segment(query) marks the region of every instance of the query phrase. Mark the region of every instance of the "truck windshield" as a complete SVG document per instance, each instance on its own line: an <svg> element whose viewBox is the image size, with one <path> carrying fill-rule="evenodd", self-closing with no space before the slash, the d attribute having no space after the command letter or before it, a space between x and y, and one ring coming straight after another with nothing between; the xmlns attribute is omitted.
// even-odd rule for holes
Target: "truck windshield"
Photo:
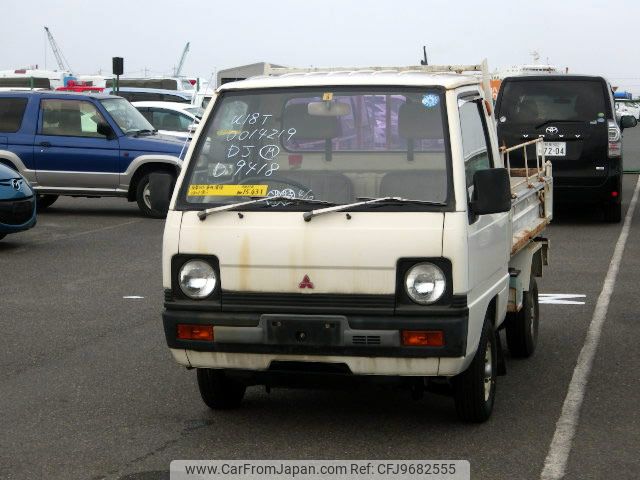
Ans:
<svg viewBox="0 0 640 480"><path fill-rule="evenodd" d="M154 128L136 108L127 100L123 98L115 98L111 99L100 100L102 104L116 122L122 131L126 134L144 131L154 131Z"/></svg>
<svg viewBox="0 0 640 480"><path fill-rule="evenodd" d="M443 91L432 88L374 88L325 87L312 89L273 89L261 91L225 92L218 99L213 112L200 136L180 193L180 202L183 208L201 208L245 201L250 197L279 197L279 201L258 203L255 208L309 208L300 201L283 202L282 197L300 200L319 200L335 205L354 203L359 198L398 197L426 201L410 207L425 210L436 208L428 202L441 204L447 201L448 142L445 137L445 115Z"/></svg>
<svg viewBox="0 0 640 480"><path fill-rule="evenodd" d="M597 122L600 117L603 123L609 115L605 107L605 93L602 83L597 80L528 80L523 81L511 81L506 83L502 97L499 117L504 117L504 122L537 125L546 121L556 121Z"/></svg>

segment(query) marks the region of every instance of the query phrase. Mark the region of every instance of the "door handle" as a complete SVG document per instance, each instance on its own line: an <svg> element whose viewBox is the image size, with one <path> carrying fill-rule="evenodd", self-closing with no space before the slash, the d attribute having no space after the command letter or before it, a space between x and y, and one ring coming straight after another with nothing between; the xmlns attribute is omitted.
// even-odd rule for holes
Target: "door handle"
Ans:
<svg viewBox="0 0 640 480"><path fill-rule="evenodd" d="M44 142L40 142L40 146L45 147L51 147L51 143L46 141L42 141Z"/></svg>

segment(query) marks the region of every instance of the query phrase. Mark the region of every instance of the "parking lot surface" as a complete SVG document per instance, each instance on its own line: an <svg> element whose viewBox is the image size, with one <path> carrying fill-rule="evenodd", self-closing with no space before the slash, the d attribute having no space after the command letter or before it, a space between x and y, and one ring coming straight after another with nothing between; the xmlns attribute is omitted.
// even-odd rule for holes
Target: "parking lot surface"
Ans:
<svg viewBox="0 0 640 480"><path fill-rule="evenodd" d="M119 199L62 199L40 216L36 229L8 237L0 243L1 298L0 375L0 479L105 479L148 480L165 478L172 459L469 459L473 479L539 479L567 391L622 225L603 224L598 210L559 210L547 236L551 239L551 262L539 284L541 293L551 295L541 307L540 343L536 354L529 360L507 360L508 375L499 378L496 404L492 419L480 426L459 423L451 398L430 394L415 402L407 392L373 388L351 391L279 390L249 389L243 408L228 412L210 412L200 399L193 372L174 365L165 344L160 314L163 301L160 264L163 221L142 218L136 206ZM640 325L635 315L640 307L636 287L640 280L640 213L636 210L586 392L568 466L567 479L637 479L640 466L636 448L640 443L640 415L633 399L640 398L638 377ZM626 212L638 177L625 175L623 197Z"/></svg>
<svg viewBox="0 0 640 480"><path fill-rule="evenodd" d="M629 171L640 172L640 126L623 131L623 151L624 167L625 171Z"/></svg>

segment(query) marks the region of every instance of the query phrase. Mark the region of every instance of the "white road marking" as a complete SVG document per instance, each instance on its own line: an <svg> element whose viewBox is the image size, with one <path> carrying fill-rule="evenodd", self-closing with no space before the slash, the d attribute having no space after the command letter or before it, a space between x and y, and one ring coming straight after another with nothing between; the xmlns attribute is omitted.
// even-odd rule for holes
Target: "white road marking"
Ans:
<svg viewBox="0 0 640 480"><path fill-rule="evenodd" d="M142 299L146 298L144 296L130 295L128 296L123 296L123 299Z"/></svg>
<svg viewBox="0 0 640 480"><path fill-rule="evenodd" d="M549 304L572 305L584 305L585 302L576 299L586 298L586 295L582 294L555 294L539 294L539 304Z"/></svg>
<svg viewBox="0 0 640 480"><path fill-rule="evenodd" d="M131 220L124 222L115 224L93 229L89 230L82 231L74 233L66 234L44 240L37 240L32 243L38 245L50 243L62 240L66 240L82 236L88 235L113 229L137 223L138 223L142 220Z"/></svg>
<svg viewBox="0 0 640 480"><path fill-rule="evenodd" d="M99 228L68 234L64 234L43 240L36 240L30 243L29 246L47 244L63 240L66 240L91 234L105 231L141 222L141 220L131 220L129 221L120 223ZM21 247L13 251L16 253L23 253L29 250L27 247Z"/></svg>
<svg viewBox="0 0 640 480"><path fill-rule="evenodd" d="M586 339L578 358L562 409L561 414L556 424L556 429L540 476L540 480L558 480L564 477L573 441L579 421L580 412L591 370L614 287L631 225L631 220L636 207L640 190L640 176L635 187L632 199L625 217L624 223L616 244L609 268L588 329Z"/></svg>

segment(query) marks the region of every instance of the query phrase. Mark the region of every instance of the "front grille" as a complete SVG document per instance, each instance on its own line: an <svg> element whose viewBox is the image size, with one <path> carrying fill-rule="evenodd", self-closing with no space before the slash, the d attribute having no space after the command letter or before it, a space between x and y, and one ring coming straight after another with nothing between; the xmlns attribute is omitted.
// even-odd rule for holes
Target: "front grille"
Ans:
<svg viewBox="0 0 640 480"><path fill-rule="evenodd" d="M34 205L33 197L25 200L4 201L0 201L0 223L8 225L20 225L26 223L31 217L33 213Z"/></svg>
<svg viewBox="0 0 640 480"><path fill-rule="evenodd" d="M395 306L395 295L320 294L272 293L243 293L222 291L221 301L223 310L244 311L257 311L266 312L275 310L279 312L301 310L306 312L313 310L324 312L345 313L359 311L364 312L393 313Z"/></svg>
<svg viewBox="0 0 640 480"><path fill-rule="evenodd" d="M352 337L352 345L381 345L381 337L378 335L356 335Z"/></svg>

